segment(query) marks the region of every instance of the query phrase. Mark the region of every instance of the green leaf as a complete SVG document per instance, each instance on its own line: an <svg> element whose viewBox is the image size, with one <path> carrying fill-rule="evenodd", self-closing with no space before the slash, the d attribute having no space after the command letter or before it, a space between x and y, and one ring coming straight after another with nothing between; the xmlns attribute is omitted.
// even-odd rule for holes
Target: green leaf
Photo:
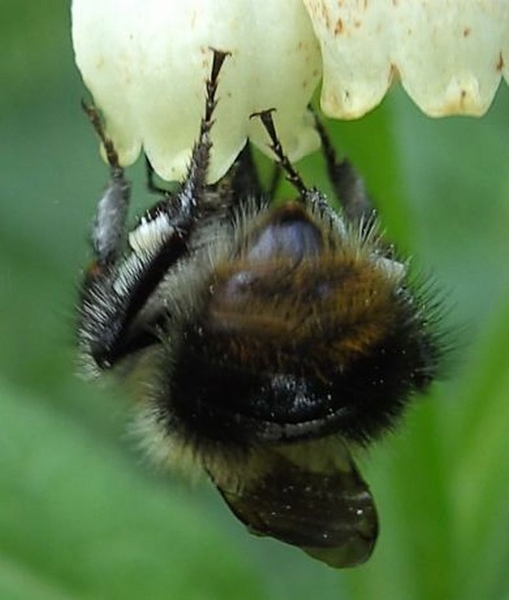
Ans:
<svg viewBox="0 0 509 600"><path fill-rule="evenodd" d="M242 584L245 598L262 598L247 560L227 545L227 537L187 491L148 478L119 452L90 433L66 415L56 413L42 398L30 397L4 385L0 390L2 409L0 444L0 536L1 543L0 580L6 592L1 598L15 597L31 599L62 598L168 598L169 589L174 598L233 598Z"/></svg>

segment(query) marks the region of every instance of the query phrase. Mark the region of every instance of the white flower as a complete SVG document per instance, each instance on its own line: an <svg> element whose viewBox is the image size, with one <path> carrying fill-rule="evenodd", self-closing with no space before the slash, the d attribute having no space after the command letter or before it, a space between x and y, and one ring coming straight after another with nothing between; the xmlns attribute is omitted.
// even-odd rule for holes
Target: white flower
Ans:
<svg viewBox="0 0 509 600"><path fill-rule="evenodd" d="M136 159L142 146L157 173L166 180L179 180L185 173L193 143L196 139L205 99L205 81L209 74L212 57L211 47L231 52L220 75L215 124L212 132L213 150L209 176L212 182L225 173L243 146L248 135L264 149L267 142L258 119L248 119L253 112L276 107L278 132L288 154L295 160L317 148L319 143L306 108L321 76L320 49L304 6L300 0L74 0L72 8L74 44L77 62L85 82L106 119L108 135L113 139L123 164L130 164Z"/></svg>
<svg viewBox="0 0 509 600"><path fill-rule="evenodd" d="M73 38L77 62L87 86L105 117L108 135L113 139L123 165L132 163L143 148L157 173L166 180L178 180L184 175L204 107L205 83L211 66L211 47L232 52L221 73L215 124L212 134L214 147L209 175L212 182L225 173L249 136L261 148L266 150L266 140L258 120L249 120L251 113L273 107L277 109L276 120L279 135L289 157L294 160L317 148L318 142L306 108L323 73L321 104L326 114L340 118L358 118L380 102L393 81L399 78L410 97L429 115L465 114L480 115L488 109L502 77L509 77L509 0L72 0Z"/></svg>
<svg viewBox="0 0 509 600"><path fill-rule="evenodd" d="M322 49L323 69L322 110L333 117L352 118L361 116L380 102L393 80L399 78L406 92L425 113L431 116L443 116L453 114L483 115L490 105L503 75L507 79L509 75L509 0L303 0L309 12Z"/></svg>

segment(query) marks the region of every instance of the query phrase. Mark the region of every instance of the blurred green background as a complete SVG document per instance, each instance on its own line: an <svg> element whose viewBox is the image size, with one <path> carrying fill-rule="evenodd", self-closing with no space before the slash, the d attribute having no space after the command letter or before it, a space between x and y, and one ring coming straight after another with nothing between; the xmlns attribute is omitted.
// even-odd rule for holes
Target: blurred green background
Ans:
<svg viewBox="0 0 509 600"><path fill-rule="evenodd" d="M380 539L371 562L357 570L338 572L310 559L296 549L249 536L206 483L192 487L150 467L126 432L129 405L119 390L85 383L74 377L73 310L81 269L86 262L89 224L106 176L91 129L78 104L85 92L73 63L67 3L59 1L0 0L0 459L0 600L106 599L323 599L509 599L509 248L509 92L503 84L488 115L482 119L453 118L436 121L424 118L401 91L395 91L380 109L358 122L330 125L337 142L359 167L378 202L388 231L428 270L434 272L451 305L449 321L462 327L458 364L448 381L436 385L430 397L416 404L400 431L382 442L359 461L378 503L382 523ZM311 158L300 167L308 180L323 185ZM147 198L138 166L136 197Z"/></svg>

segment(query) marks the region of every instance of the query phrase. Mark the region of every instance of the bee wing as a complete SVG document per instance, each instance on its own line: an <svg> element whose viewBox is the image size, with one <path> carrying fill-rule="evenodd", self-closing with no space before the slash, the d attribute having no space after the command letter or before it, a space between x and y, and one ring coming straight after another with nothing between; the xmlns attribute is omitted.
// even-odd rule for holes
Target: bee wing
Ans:
<svg viewBox="0 0 509 600"><path fill-rule="evenodd" d="M358 565L367 560L373 551L378 531L378 520L374 502L367 485L360 475L347 448L341 440L336 438L295 444L277 446L255 450L244 466L234 476L220 477L210 471L212 479L233 513L256 535L269 536L300 548L311 556L333 567L346 567Z"/></svg>

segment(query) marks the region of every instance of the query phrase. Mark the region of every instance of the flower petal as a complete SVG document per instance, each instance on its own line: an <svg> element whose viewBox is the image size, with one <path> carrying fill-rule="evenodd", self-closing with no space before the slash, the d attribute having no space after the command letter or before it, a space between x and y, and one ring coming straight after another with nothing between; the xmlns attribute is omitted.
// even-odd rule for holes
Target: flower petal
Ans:
<svg viewBox="0 0 509 600"><path fill-rule="evenodd" d="M365 0L304 0L321 44L324 66L324 80L322 92L322 108L329 115L340 118L357 118L379 104L396 74L400 77L403 87L420 108L430 116L461 114L481 115L487 110L498 87L503 71L507 79L506 60L509 43L509 0L379 0L372 2Z"/></svg>

